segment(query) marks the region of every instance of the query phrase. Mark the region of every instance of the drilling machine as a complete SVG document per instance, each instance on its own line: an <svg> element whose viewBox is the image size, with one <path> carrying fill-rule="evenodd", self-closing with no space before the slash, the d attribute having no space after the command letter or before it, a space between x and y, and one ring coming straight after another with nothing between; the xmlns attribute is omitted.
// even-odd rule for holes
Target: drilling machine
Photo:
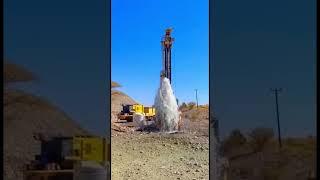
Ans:
<svg viewBox="0 0 320 180"><path fill-rule="evenodd" d="M161 41L162 49L162 58L163 68L161 72L161 77L165 77L169 79L169 80L171 84L171 50L174 39L174 38L171 37L171 33L173 29L171 28L167 28L165 32L165 36L163 37Z"/></svg>

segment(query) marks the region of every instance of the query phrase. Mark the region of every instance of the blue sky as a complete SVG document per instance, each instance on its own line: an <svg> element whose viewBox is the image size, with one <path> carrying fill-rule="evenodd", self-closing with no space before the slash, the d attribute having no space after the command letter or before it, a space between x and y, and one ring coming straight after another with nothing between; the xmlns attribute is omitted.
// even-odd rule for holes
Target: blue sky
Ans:
<svg viewBox="0 0 320 180"><path fill-rule="evenodd" d="M209 69L208 62L208 0L202 0L196 1L190 0L182 1L158 0L139 0L135 1L129 0L113 0L112 5L112 79L124 86L120 89L139 102L149 106L153 104L156 91L159 85L160 72L162 64L161 49L160 41L167 27L173 27L173 31L172 35L175 39L172 51L172 85L175 93L180 102L186 102L195 101L195 89L198 89L199 104L207 104L209 95L208 88Z"/></svg>

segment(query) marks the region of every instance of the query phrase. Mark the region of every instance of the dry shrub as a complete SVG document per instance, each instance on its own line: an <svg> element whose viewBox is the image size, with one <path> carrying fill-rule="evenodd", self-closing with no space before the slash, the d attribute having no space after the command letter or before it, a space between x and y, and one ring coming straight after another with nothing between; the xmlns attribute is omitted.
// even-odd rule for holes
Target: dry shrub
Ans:
<svg viewBox="0 0 320 180"><path fill-rule="evenodd" d="M230 134L224 141L223 144L223 148L224 152L225 152L234 148L236 148L245 144L246 144L247 140L246 138L239 129L234 129Z"/></svg>
<svg viewBox="0 0 320 180"><path fill-rule="evenodd" d="M191 113L191 115L190 119L193 121L194 121L198 119L198 112L195 111Z"/></svg>
<svg viewBox="0 0 320 180"><path fill-rule="evenodd" d="M187 109L188 107L186 103L184 102L180 105L179 110L183 111Z"/></svg>
<svg viewBox="0 0 320 180"><path fill-rule="evenodd" d="M194 109L196 105L196 103L194 102L189 102L188 105L189 110Z"/></svg>
<svg viewBox="0 0 320 180"><path fill-rule="evenodd" d="M267 143L274 137L274 133L272 128L266 128L260 127L252 130L249 134L250 139L250 143L252 147L254 152L261 152Z"/></svg>

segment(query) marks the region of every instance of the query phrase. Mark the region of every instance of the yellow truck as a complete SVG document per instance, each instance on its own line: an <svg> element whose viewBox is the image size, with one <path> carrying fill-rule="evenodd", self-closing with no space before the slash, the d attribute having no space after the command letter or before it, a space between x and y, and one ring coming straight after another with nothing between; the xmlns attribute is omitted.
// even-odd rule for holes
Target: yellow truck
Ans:
<svg viewBox="0 0 320 180"><path fill-rule="evenodd" d="M73 139L73 152L71 157L75 160L84 161L93 161L102 164L107 161L110 161L110 156L109 158L110 152L110 145L107 144L105 139L103 138L91 136L75 136Z"/></svg>
<svg viewBox="0 0 320 180"><path fill-rule="evenodd" d="M155 116L155 108L151 107L146 107L140 104L134 104L130 105L122 105L122 110L118 115L118 119L123 120L127 120L128 122L132 122L133 120L133 114L137 113L141 114L145 116L147 120L153 120L153 119Z"/></svg>
<svg viewBox="0 0 320 180"><path fill-rule="evenodd" d="M45 140L41 138L35 140L40 140L41 144L41 150L40 154L35 156L35 160L33 160L28 164L26 166L24 173L24 180L32 180L47 179L51 178L56 179L72 179L75 167L84 162L89 161L94 163L99 164L103 167L107 167L110 162L110 143L107 143L106 139L102 137L92 136L74 136L72 137L54 137L48 140Z"/></svg>
<svg viewBox="0 0 320 180"><path fill-rule="evenodd" d="M151 107L144 107L144 114L147 120L153 120L155 116L155 108Z"/></svg>

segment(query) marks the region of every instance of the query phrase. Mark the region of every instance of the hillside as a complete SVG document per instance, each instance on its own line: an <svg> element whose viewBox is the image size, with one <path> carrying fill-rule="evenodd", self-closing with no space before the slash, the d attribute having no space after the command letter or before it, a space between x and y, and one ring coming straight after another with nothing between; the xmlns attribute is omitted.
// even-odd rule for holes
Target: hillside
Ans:
<svg viewBox="0 0 320 180"><path fill-rule="evenodd" d="M37 133L41 133L47 137L58 136L68 136L88 134L89 133L85 131L62 111L42 98L21 91L13 90L8 90L3 94L4 100L4 158L5 167L4 172L4 179L9 180L22 180L22 171L25 164L34 159L34 156L40 152L40 143L32 137Z"/></svg>
<svg viewBox="0 0 320 180"><path fill-rule="evenodd" d="M134 104L138 103L126 94L120 91L115 89L116 88L120 87L122 86L118 83L113 81L112 83L111 98L111 127L112 133L115 131L127 131L130 129L121 126L113 122L117 121L117 115L122 109L122 104Z"/></svg>
<svg viewBox="0 0 320 180"><path fill-rule="evenodd" d="M133 104L138 103L130 97L124 93L120 91L116 90L112 90L111 101L111 110L113 113L117 113L121 111L122 109L122 104Z"/></svg>

